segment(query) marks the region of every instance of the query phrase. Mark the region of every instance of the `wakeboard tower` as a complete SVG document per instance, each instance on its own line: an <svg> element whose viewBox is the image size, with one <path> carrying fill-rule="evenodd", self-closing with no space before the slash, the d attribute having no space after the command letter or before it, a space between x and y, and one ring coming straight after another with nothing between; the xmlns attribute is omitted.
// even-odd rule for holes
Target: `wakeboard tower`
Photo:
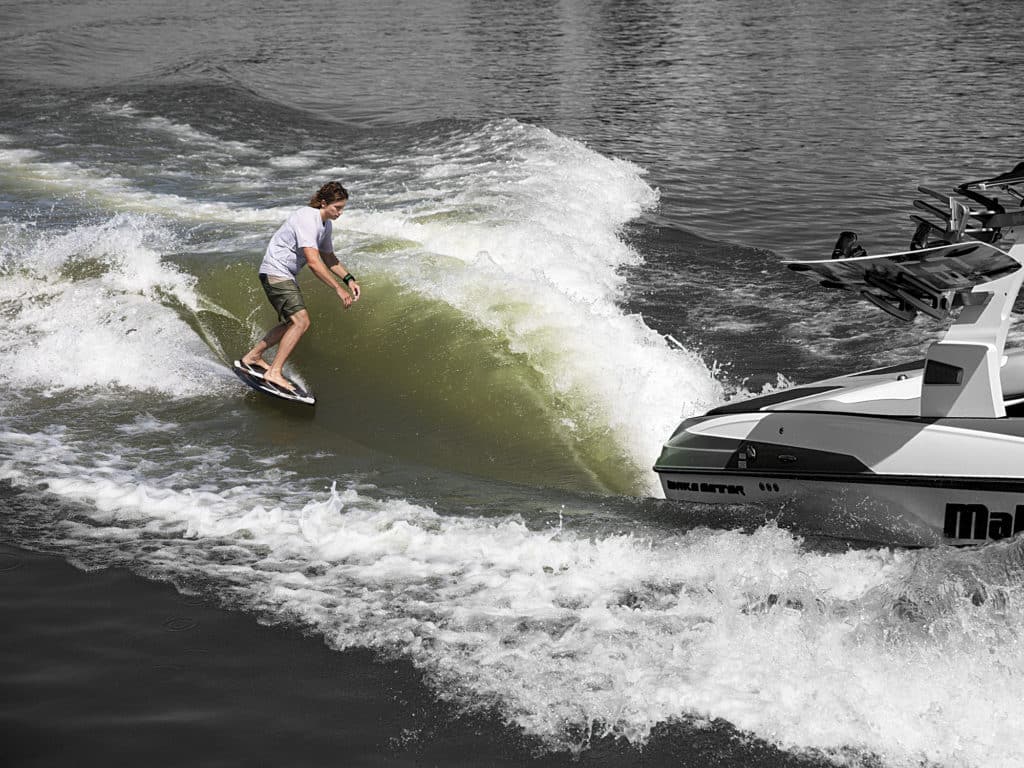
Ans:
<svg viewBox="0 0 1024 768"><path fill-rule="evenodd" d="M949 197L920 186L926 200L915 201L917 229L908 251L870 257L861 248L854 233L842 233L830 260L786 262L789 268L817 281L824 288L852 293L904 322L920 316L950 324L943 338L929 345L924 359L841 376L715 408L703 416L684 420L665 444L655 466L667 498L696 503L754 504L773 510L779 521L797 529L897 545L970 544L1009 537L1024 529L1024 350L1005 351L1012 307L1024 280L1024 238L1018 243L1013 232L1024 224L1024 166L1024 162L1006 174L957 186Z"/></svg>

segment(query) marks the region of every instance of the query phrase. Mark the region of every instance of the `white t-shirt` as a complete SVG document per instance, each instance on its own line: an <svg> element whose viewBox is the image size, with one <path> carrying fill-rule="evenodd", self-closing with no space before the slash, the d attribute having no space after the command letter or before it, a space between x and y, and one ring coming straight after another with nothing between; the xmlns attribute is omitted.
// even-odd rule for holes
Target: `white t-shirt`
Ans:
<svg viewBox="0 0 1024 768"><path fill-rule="evenodd" d="M260 274L294 279L307 261L302 249L306 247L317 248L321 254L333 253L332 230L332 221L321 219L320 209L304 206L290 215L272 237L269 243L259 270Z"/></svg>

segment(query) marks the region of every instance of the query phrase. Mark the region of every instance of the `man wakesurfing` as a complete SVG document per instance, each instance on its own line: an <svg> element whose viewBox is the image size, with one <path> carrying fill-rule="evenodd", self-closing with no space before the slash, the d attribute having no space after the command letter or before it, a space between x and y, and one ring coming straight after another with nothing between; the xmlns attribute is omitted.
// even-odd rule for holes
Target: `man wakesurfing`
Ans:
<svg viewBox="0 0 1024 768"><path fill-rule="evenodd" d="M292 213L272 236L259 269L259 278L268 299L281 320L240 360L244 365L262 375L263 380L289 393L295 392L294 385L283 375L283 367L300 339L311 324L297 280L298 273L306 263L318 278L333 289L346 309L361 296L360 288L354 277L335 256L332 238L332 222L340 217L348 201L348 192L340 183L331 181L323 185L306 205ZM263 358L263 354L278 345L277 353L269 365Z"/></svg>

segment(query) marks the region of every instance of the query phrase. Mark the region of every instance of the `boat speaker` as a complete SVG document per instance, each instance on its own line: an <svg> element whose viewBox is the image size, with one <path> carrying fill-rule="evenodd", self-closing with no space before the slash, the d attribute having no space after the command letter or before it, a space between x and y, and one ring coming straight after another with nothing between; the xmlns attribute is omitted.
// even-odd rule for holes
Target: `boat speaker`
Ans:
<svg viewBox="0 0 1024 768"><path fill-rule="evenodd" d="M851 231L843 231L840 235L834 247L831 259L842 259L863 257L868 255L866 251L859 243L858 237L856 233Z"/></svg>
<svg viewBox="0 0 1024 768"><path fill-rule="evenodd" d="M932 225L925 221L921 221L918 225L913 236L910 246L910 250L916 250L929 248Z"/></svg>
<svg viewBox="0 0 1024 768"><path fill-rule="evenodd" d="M919 223L914 233L910 246L910 250L917 250L941 246L945 245L949 245L951 241L942 237L937 237L933 236L933 231L941 231L939 228L927 221L919 219Z"/></svg>

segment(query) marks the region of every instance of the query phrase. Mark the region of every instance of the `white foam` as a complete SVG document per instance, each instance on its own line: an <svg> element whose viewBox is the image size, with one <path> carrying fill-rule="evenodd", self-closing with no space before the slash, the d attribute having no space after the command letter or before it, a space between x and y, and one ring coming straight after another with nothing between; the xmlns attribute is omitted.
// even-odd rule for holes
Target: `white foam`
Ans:
<svg viewBox="0 0 1024 768"><path fill-rule="evenodd" d="M161 432L173 432L179 429L180 425L168 422L163 422L147 413L137 415L132 424L122 424L117 427L117 431L130 435L149 434Z"/></svg>
<svg viewBox="0 0 1024 768"><path fill-rule="evenodd" d="M138 126L153 132L167 134L178 141L189 144L189 151L195 151L196 147L203 147L214 150L219 154L228 153L235 155L258 155L259 150L247 142L222 138L197 128L187 123L183 123L158 115L146 116L130 102L119 102L113 99L106 99L92 106L92 112L126 121L133 126Z"/></svg>
<svg viewBox="0 0 1024 768"><path fill-rule="evenodd" d="M322 152L311 151L287 155L270 158L269 162L271 166L278 168L293 169L298 169L309 168L320 162L323 156Z"/></svg>
<svg viewBox="0 0 1024 768"><path fill-rule="evenodd" d="M4 306L7 331L0 340L0 353L8 360L0 370L0 380L49 392L85 387L104 389L114 387L155 391L176 396L194 396L221 387L226 379L207 348L192 329L161 299L167 295L194 313L200 306L193 278L161 260L159 251L173 240L171 234L146 216L118 215L101 224L81 226L62 235L42 236L32 229L23 229L0 250L0 262L8 273L0 283L0 306ZM100 263L99 273L80 279L61 278L61 273L81 265L88 271L90 262Z"/></svg>
<svg viewBox="0 0 1024 768"><path fill-rule="evenodd" d="M118 117L131 118L135 118L139 116L139 111L132 102L119 102L111 98L109 98L92 106L92 110L99 113L103 113Z"/></svg>
<svg viewBox="0 0 1024 768"><path fill-rule="evenodd" d="M276 226L294 207L288 206L259 209L212 200L199 202L174 194L150 192L140 189L130 180L111 172L88 169L75 163L44 161L41 154L35 150L10 148L0 150L0 174L6 174L20 185L35 186L45 195L80 196L111 211L162 215L172 219L226 223L251 223Z"/></svg>
<svg viewBox="0 0 1024 768"><path fill-rule="evenodd" d="M142 121L142 125L151 130L168 133L178 141L187 144L190 151L194 152L198 146L212 147L220 152L229 152L232 156L241 155L253 155L258 154L258 150L245 142L230 140L225 140L208 133L201 131L186 123L179 123L160 116L154 116Z"/></svg>
<svg viewBox="0 0 1024 768"><path fill-rule="evenodd" d="M42 156L38 151L24 148L16 149L6 149L0 150L0 164L9 165L27 165L32 161Z"/></svg>
<svg viewBox="0 0 1024 768"><path fill-rule="evenodd" d="M558 524L533 530L515 515L489 519L445 516L425 507L356 491L314 493L288 478L230 469L231 451L197 447L197 460L216 464L219 484L201 491L189 487L190 464L183 458L162 477L144 477L124 450L113 445L101 456L81 450L63 429L33 434L7 431L0 441L0 475L26 484L43 482L57 495L82 502L92 522L64 522L62 545L82 554L98 549L100 562L119 557L154 576L211 584L248 608L278 620L314 627L335 647L364 646L401 654L424 670L438 693L468 706L491 706L550 746L580 748L591 733L614 735L642 745L656 725L676 719L726 719L739 728L795 751L818 750L831 756L874 755L887 766L952 765L997 767L1019 765L1024 756L1021 654L1021 541L970 551L855 551L831 555L805 551L794 536L770 526L751 534L702 530L684 534L583 536Z"/></svg>

